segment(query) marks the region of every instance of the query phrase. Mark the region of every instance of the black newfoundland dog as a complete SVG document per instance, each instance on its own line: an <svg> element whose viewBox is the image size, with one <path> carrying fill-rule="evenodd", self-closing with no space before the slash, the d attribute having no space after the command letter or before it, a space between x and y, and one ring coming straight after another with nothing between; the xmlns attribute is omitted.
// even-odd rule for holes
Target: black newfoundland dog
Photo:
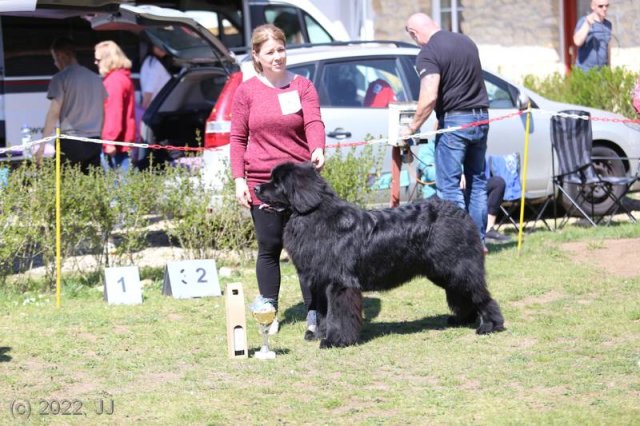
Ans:
<svg viewBox="0 0 640 426"><path fill-rule="evenodd" d="M320 348L348 346L357 343L362 325L362 291L392 289L418 276L424 276L445 290L448 304L454 315L449 320L450 325L472 324L479 320L477 334L484 334L504 330L504 320L498 305L492 298L486 286L483 248L475 224L467 213L452 203L435 198L394 208L375 210L364 210L339 198L311 164L285 163L273 168L271 181L255 188L256 196L271 207L288 209L292 212L284 231L284 245L303 284L311 287L317 314L317 329L315 337L321 339Z"/></svg>

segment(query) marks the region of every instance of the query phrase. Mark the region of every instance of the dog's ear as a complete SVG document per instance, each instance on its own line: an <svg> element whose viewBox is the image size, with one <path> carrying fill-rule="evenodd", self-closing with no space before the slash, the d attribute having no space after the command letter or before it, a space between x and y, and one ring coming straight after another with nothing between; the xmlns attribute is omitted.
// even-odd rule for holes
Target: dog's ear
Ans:
<svg viewBox="0 0 640 426"><path fill-rule="evenodd" d="M292 209L301 214L306 214L314 210L322 203L323 186L323 181L312 164L299 164L289 173L286 180L288 196Z"/></svg>

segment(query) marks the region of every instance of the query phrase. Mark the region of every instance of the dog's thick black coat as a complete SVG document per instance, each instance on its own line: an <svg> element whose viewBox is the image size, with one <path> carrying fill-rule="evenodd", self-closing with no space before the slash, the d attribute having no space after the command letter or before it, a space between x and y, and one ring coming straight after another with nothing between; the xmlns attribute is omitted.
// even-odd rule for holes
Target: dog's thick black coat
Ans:
<svg viewBox="0 0 640 426"><path fill-rule="evenodd" d="M318 322L316 337L321 339L320 347L346 346L357 343L362 325L362 291L392 289L418 276L424 276L445 290L448 304L454 314L449 324L471 324L479 319L478 335L504 330L504 321L499 306L492 298L486 286L483 247L475 224L467 213L452 203L435 198L390 209L365 210L338 198L328 184L315 170L311 164L284 163L274 168L269 182L255 188L257 198L273 207L291 209L291 216L284 230L284 245L296 269L302 284L311 286Z"/></svg>

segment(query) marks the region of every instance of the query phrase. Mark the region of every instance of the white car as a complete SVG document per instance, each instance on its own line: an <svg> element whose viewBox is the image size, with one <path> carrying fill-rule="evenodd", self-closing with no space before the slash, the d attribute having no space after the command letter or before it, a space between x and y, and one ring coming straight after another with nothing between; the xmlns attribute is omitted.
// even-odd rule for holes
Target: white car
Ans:
<svg viewBox="0 0 640 426"><path fill-rule="evenodd" d="M391 101L402 102L414 102L418 99L419 79L414 67L415 59L419 49L415 46L399 42L345 42L328 45L292 48L287 49L287 63L290 70L312 80L319 94L322 117L326 127L327 144L363 142L368 135L387 138L389 132L387 104ZM524 87L511 83L494 73L483 71L490 104L489 115L492 119L525 110L530 99L532 107L527 178L527 198L543 197L553 193L552 178L552 157L550 143L550 121L552 112L567 110L582 110L590 112L593 117L608 119L625 119L618 114L581 106L553 102ZM623 157L640 158L640 125L597 120L593 122L593 156L611 158L598 162L598 170L604 175L635 174L638 167L637 161L625 161ZM207 123L204 146L215 147L221 157L227 154L230 112L234 90L241 81L250 77L254 72L250 61L246 58L240 63L242 75L231 75ZM488 138L488 153L501 155L516 152L524 159L525 127L525 114L491 122ZM608 210L610 202L604 197L594 200L596 213ZM434 130L435 118L433 114L422 128L422 133ZM390 172L390 156L386 155L382 172Z"/></svg>

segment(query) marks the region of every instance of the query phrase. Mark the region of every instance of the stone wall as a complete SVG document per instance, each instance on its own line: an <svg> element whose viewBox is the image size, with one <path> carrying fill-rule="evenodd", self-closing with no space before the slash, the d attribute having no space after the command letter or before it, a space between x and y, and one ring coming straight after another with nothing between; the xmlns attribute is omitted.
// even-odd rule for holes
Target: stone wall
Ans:
<svg viewBox="0 0 640 426"><path fill-rule="evenodd" d="M620 48L624 49L631 48L640 48L640 1L636 0L610 0L611 7L608 13L608 19L612 22L613 30L613 48Z"/></svg>
<svg viewBox="0 0 640 426"><path fill-rule="evenodd" d="M371 0L375 16L374 23L375 39L384 40L397 40L413 42L404 30L407 18L413 13L420 12L431 14L431 2L427 0Z"/></svg>
<svg viewBox="0 0 640 426"><path fill-rule="evenodd" d="M515 81L521 81L524 75L531 74L542 76L555 72L565 72L562 61L560 0L459 0L464 8L461 21L461 30L475 41L479 48L482 62L485 68L494 70ZM613 25L612 54L612 65L623 66L640 73L640 0L611 0L611 8L608 16ZM375 39L391 39L412 42L404 30L406 20L412 13L423 12L431 15L432 11L431 1L407 0L371 0L375 15Z"/></svg>
<svg viewBox="0 0 640 426"><path fill-rule="evenodd" d="M558 0L537 0L533 2L529 0L468 0L463 2L464 6L462 25L462 32L468 35L478 44L499 44L505 46L537 46L558 48L559 42ZM536 7L531 6L532 2Z"/></svg>

